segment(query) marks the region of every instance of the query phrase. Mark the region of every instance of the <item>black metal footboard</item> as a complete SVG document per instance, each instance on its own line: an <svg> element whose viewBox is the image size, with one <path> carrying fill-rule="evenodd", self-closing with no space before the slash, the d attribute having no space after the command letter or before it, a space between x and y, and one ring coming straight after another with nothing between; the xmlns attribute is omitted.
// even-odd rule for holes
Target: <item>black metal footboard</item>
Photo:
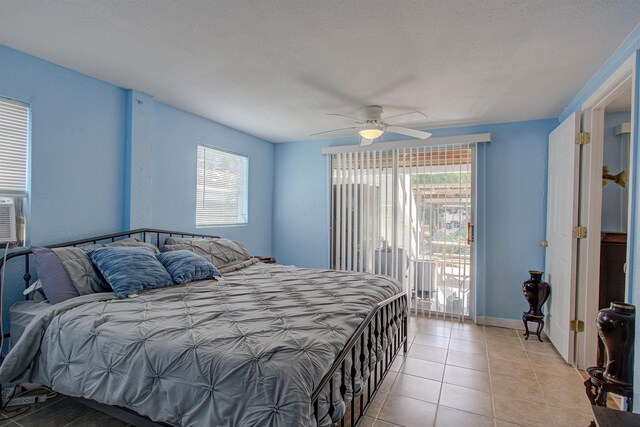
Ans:
<svg viewBox="0 0 640 427"><path fill-rule="evenodd" d="M351 337L337 358L312 395L311 408L315 421L319 426L324 414L319 413L320 407L319 403L328 384L328 413L332 420L336 409L334 391L336 377L340 378L339 391L344 402L347 391L347 381L351 382L352 397L350 402L345 402L346 408L343 416L336 424L342 427L348 426L353 427L358 426L362 420L366 411L372 402L401 348L407 352L407 331L408 301L406 293L402 292L384 301L378 303ZM362 372L363 387L359 396L355 395L357 371ZM365 363L369 363L369 375L364 379ZM383 357L379 359L377 353L377 348L383 348ZM349 357L352 362L347 378L347 361ZM392 334L395 327L396 333Z"/></svg>

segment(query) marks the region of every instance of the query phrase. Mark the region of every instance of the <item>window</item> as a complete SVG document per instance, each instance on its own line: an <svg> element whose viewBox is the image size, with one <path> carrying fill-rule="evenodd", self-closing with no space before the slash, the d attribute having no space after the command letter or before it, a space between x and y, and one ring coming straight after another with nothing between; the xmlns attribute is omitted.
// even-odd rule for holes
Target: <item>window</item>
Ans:
<svg viewBox="0 0 640 427"><path fill-rule="evenodd" d="M25 212L28 178L28 159L30 119L30 110L28 105L23 103L0 97L0 197L8 197L13 200L16 214L16 230L17 241L11 246L24 246L26 230Z"/></svg>
<svg viewBox="0 0 640 427"><path fill-rule="evenodd" d="M22 103L4 98L0 98L0 195L6 196L25 197L27 190L27 159L29 135L29 106Z"/></svg>
<svg viewBox="0 0 640 427"><path fill-rule="evenodd" d="M204 146L198 144L197 153L197 178L196 201L196 226L202 227L209 226L248 224L248 157Z"/></svg>
<svg viewBox="0 0 640 427"><path fill-rule="evenodd" d="M471 315L471 295L473 291L473 267L471 258L473 206L472 188L474 145L461 143L445 145L419 145L402 148L381 148L344 152L335 152L332 157L332 184L330 188L332 205L330 229L330 264L332 268L386 275L397 279L410 296L410 306L415 312L432 313L462 317Z"/></svg>

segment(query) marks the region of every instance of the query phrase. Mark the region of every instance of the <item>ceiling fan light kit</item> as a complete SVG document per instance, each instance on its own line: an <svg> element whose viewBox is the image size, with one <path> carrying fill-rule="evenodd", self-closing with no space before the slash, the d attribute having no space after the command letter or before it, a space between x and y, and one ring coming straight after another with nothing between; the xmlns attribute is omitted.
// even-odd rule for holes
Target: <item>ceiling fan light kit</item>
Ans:
<svg viewBox="0 0 640 427"><path fill-rule="evenodd" d="M377 127L366 127L368 128L364 128L359 131L359 135L363 138L367 139L372 140L376 139L383 135L384 131L384 130Z"/></svg>
<svg viewBox="0 0 640 427"><path fill-rule="evenodd" d="M358 132L361 137L360 145L370 145L374 140L379 138L386 132L399 134L421 139L426 139L430 137L431 133L404 127L389 124L384 122L382 117L383 107L376 105L371 105L360 108L360 119L358 119L340 114L330 113L331 115L345 118L360 125L349 128L345 128L322 132L313 135L311 136L352 129L358 129ZM415 111L392 116L394 118L414 113L418 113L427 118L429 118L422 112Z"/></svg>

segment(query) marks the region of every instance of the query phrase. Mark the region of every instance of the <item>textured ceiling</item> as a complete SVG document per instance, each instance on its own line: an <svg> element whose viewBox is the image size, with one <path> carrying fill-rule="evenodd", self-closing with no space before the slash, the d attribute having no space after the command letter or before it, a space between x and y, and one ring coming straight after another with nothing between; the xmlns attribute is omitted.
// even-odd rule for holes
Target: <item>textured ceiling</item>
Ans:
<svg viewBox="0 0 640 427"><path fill-rule="evenodd" d="M556 117L640 21L640 0L462 0L450 1L356 0L182 1L154 0L34 1L0 0L0 43L125 88L135 88L169 104L274 142L305 140L314 132L349 126L347 121L324 114L330 112L354 115L363 104L382 104L387 115L418 109L431 117L422 128L479 123L488 123Z"/></svg>

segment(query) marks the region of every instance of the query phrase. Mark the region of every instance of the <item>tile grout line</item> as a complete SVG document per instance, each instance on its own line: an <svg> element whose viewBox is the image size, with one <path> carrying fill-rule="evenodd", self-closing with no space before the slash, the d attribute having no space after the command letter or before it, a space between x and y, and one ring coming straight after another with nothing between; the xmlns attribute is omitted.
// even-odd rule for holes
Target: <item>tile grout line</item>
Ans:
<svg viewBox="0 0 640 427"><path fill-rule="evenodd" d="M518 335L521 344L525 352L526 357L529 364L530 365L536 380L536 385L542 397L543 403L547 410L554 425L556 425L556 418L553 414L550 409L550 405L548 403L546 394L544 393L540 384L540 379L532 362L528 352L524 345L524 341L518 331Z"/></svg>
<svg viewBox="0 0 640 427"><path fill-rule="evenodd" d="M536 379L536 383L543 399L543 402L555 424L556 422L556 418L552 412L558 410L562 410L570 408L563 406L557 406L548 403L546 394L543 391L541 385L541 381L531 360L529 356L530 352L525 350L525 352L530 363ZM566 364L582 379L583 379L578 370L572 365ZM524 347L524 341L521 339L522 343ZM546 355L546 353L539 353L540 354ZM534 353L538 353L534 351L530 351Z"/></svg>
<svg viewBox="0 0 640 427"><path fill-rule="evenodd" d="M389 389L389 391L384 398L380 405L380 409L374 418L373 416L374 422L374 426L378 420L383 421L388 423L388 421L380 419L379 418L380 413L390 394L391 394L391 390L401 372L400 370L396 372L396 376L394 380ZM407 348L407 352L402 354L403 360L401 364L399 369L401 369L404 364L405 360L404 359L408 358L408 354L412 346L415 339L415 335L414 337L408 345ZM407 329L407 340L408 338L408 331Z"/></svg>
<svg viewBox="0 0 640 427"><path fill-rule="evenodd" d="M437 419L440 407L440 403L444 382L444 378L446 371L447 364L446 364L449 354L451 339L451 327L449 330L449 338L447 348L446 350L447 352L445 359L444 366L442 373L439 389L437 402L436 405L436 409L432 425L435 426Z"/></svg>
<svg viewBox="0 0 640 427"><path fill-rule="evenodd" d="M540 380L532 363L528 353L524 347L524 343L522 342L522 338L520 338L520 334L518 334L519 336L520 342L522 346L525 351L525 354L527 358L527 360L531 367L535 378L536 380L536 384L541 395L543 399L543 401L545 405L547 404L547 400L545 394L544 394L540 385Z"/></svg>
<svg viewBox="0 0 640 427"><path fill-rule="evenodd" d="M493 389L493 382L491 372L491 366L489 354L489 348L487 340L486 325L483 325L484 340L486 357L487 359L487 365L489 380L489 384L491 396L492 409L494 422L494 426L497 426L497 414L496 410Z"/></svg>
<svg viewBox="0 0 640 427"><path fill-rule="evenodd" d="M493 390L493 381L491 373L491 366L489 361L489 373L491 390L491 395L494 413L494 423L497 427L497 421L504 421L516 425L520 426L522 425L511 421L504 420L497 417L497 413L495 407L495 398L496 394ZM486 340L487 336L485 332L485 340L487 348L487 356L488 362L489 360L489 344ZM519 344L523 347L522 343L520 339L518 339ZM529 364L533 372L533 368L527 357ZM516 335L517 333L519 338L519 335L518 331L519 330L515 329ZM486 329L486 324L482 326ZM535 376L535 370L534 373ZM526 355L526 350L525 353ZM537 377L536 380L537 382Z"/></svg>
<svg viewBox="0 0 640 427"><path fill-rule="evenodd" d="M453 328L450 329L448 340L448 345L444 362L444 375L448 366L456 366L450 364L451 348L454 339L471 343L475 342L484 343L485 347L484 353L488 362L493 359L489 357L489 353L494 354L494 350L498 350L495 354L500 354L499 351L502 345L500 340L502 336L507 342L504 348L508 350L506 355L505 360L515 363L522 363L523 367L527 367L533 371L533 378L535 378L536 389L540 393L541 401L539 402L545 409L546 414L550 419L552 425L559 425L560 420L555 412L565 409L572 409L571 407L564 405L549 404L546 395L542 391L543 379L539 376L540 368L539 361L544 362L545 357L551 357L554 355L548 352L550 345L547 340L539 346L537 341L528 344L523 338L520 330L516 328L509 331L505 330L506 334L489 334L488 331L494 329L483 324L480 330L483 334L482 341L478 340L477 336L471 340L463 339L466 337L454 337ZM486 368L489 379L489 383L494 420L494 425L501 421L508 421L497 418L495 397L505 397L500 394L495 393L492 374L494 374L490 362ZM448 407L441 404L442 391L445 383L443 375L440 387L440 392L438 398L438 407L443 406ZM583 378L577 370L573 367L569 366L571 372L582 382ZM513 351L524 352L524 358L518 357ZM461 366L463 368L469 369L482 372L482 370ZM442 327L435 330L442 335ZM518 420L514 424L520 425L522 421ZM536 355L536 365L534 363L533 355ZM452 408L459 411L468 412L462 409ZM474 353L469 353L463 351L471 357ZM476 414L470 411L469 413L482 416L482 414ZM426 331L425 335L433 335ZM495 360L499 361L503 357L499 357ZM428 362L437 363L433 361L426 359ZM438 408L436 414L441 414ZM538 359L539 354L543 359ZM574 408L573 411L580 412ZM476 334L471 333L473 337Z"/></svg>

